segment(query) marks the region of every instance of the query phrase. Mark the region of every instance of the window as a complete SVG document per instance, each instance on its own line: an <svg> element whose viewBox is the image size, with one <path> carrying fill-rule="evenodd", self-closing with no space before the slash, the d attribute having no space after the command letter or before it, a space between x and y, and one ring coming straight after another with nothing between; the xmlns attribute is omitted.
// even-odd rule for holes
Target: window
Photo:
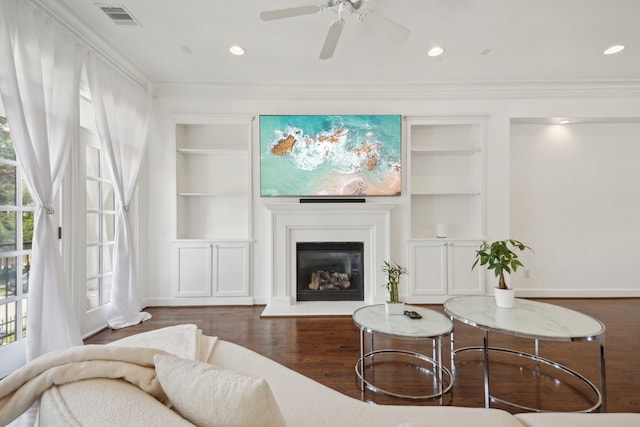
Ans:
<svg viewBox="0 0 640 427"><path fill-rule="evenodd" d="M87 278L86 283L87 311L101 307L110 302L113 264L113 250L115 227L115 208L114 191L106 163L104 154L100 147L98 137L81 138L85 143L86 210L86 274Z"/></svg>
<svg viewBox="0 0 640 427"><path fill-rule="evenodd" d="M83 335L91 334L107 326L107 306L110 301L113 269L113 251L115 235L115 200L113 184L105 153L102 149L95 123L95 118L90 99L84 95L79 98L79 115L78 144L74 145L71 150L68 167L61 190L63 232L62 251L72 287L72 295L77 318Z"/></svg>
<svg viewBox="0 0 640 427"><path fill-rule="evenodd" d="M0 349L22 341L26 338L27 299L29 288L29 277L31 261L34 218L34 203L22 178L22 172L17 161L8 123L5 117L0 117ZM0 366L0 373L5 370L6 366Z"/></svg>

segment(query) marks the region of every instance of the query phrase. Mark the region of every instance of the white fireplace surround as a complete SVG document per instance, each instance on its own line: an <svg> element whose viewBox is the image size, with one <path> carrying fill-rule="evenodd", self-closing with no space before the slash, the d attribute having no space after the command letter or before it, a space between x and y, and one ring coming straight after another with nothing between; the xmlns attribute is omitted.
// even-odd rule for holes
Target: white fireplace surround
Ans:
<svg viewBox="0 0 640 427"><path fill-rule="evenodd" d="M308 315L345 315L364 305L384 302L386 292L382 286L386 282L381 268L385 259L389 259L390 249L390 214L395 205L379 203L269 203L265 206L271 211L272 263L272 278L270 302L263 312L263 316ZM300 302L296 301L296 246L298 242L364 242L364 301L318 301Z"/></svg>

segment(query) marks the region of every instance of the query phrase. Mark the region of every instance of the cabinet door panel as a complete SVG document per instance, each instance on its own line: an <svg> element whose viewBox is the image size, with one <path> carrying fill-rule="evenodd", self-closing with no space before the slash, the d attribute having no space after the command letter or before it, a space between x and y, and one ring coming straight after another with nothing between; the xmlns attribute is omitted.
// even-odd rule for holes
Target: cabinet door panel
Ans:
<svg viewBox="0 0 640 427"><path fill-rule="evenodd" d="M178 247L178 283L177 296L184 297L207 296L211 296L211 247L205 243L200 245L184 246Z"/></svg>
<svg viewBox="0 0 640 427"><path fill-rule="evenodd" d="M478 242L453 242L449 244L448 259L449 294L453 295L468 294L484 294L481 269L477 268L473 270L471 268L475 260L476 250L479 245Z"/></svg>
<svg viewBox="0 0 640 427"><path fill-rule="evenodd" d="M225 245L217 244L215 248L216 261L214 267L215 288L214 293L215 296L247 296L249 293L248 286L249 282L248 277L248 254L249 252L248 245Z"/></svg>
<svg viewBox="0 0 640 427"><path fill-rule="evenodd" d="M446 267L446 246L441 243L413 245L410 252L412 268L410 276L410 295L441 295L446 294L446 276L447 272Z"/></svg>

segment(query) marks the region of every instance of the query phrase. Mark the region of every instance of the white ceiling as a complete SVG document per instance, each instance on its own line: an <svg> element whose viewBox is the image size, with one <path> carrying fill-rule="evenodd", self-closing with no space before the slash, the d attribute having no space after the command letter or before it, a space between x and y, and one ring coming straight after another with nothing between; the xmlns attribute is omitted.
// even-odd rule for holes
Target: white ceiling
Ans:
<svg viewBox="0 0 640 427"><path fill-rule="evenodd" d="M415 83L466 83L591 81L606 82L640 82L640 0L368 0L364 6L398 22L411 30L409 38L402 42L391 41L384 33L359 22L355 16L349 17L333 58L328 60L317 59L326 33L335 16L332 11L263 23L259 17L260 11L314 4L314 0L116 0L111 6L124 6L141 25L133 27L117 26L95 5L104 2L87 0L35 0L63 20L91 45L105 51L116 63L124 59L134 64L135 74L158 84L210 83L257 84L356 82ZM624 44L627 48L619 54L604 56L602 50L613 44ZM434 44L446 48L445 54L438 58L429 58L425 53ZM236 43L242 45L247 53L242 58L230 55L227 48Z"/></svg>

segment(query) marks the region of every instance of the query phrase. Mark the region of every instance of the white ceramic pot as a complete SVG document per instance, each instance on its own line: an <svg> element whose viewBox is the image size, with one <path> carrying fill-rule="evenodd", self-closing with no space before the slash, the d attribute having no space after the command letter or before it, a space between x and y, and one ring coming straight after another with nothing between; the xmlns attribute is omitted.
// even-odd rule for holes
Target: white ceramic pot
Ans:
<svg viewBox="0 0 640 427"><path fill-rule="evenodd" d="M495 300L497 307L504 308L512 308L514 304L515 293L515 289L504 289L494 288L494 292Z"/></svg>
<svg viewBox="0 0 640 427"><path fill-rule="evenodd" d="M405 304L404 302L392 303L387 301L386 303L385 301L385 313L391 315L403 315L405 310Z"/></svg>

